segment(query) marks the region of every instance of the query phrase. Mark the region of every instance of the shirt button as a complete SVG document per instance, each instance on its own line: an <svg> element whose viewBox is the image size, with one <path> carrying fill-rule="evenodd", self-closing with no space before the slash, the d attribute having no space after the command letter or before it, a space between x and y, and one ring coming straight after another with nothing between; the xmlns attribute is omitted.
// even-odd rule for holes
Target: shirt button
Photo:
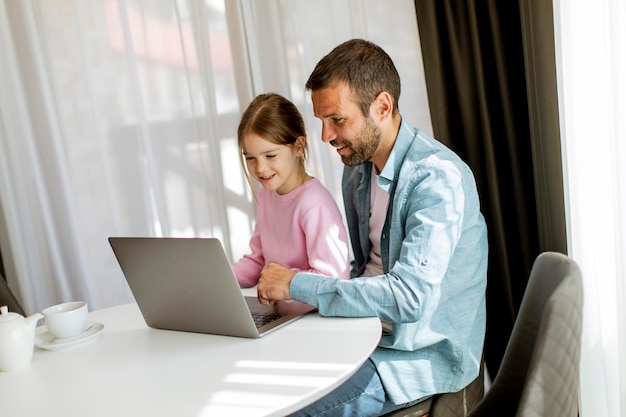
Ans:
<svg viewBox="0 0 626 417"><path fill-rule="evenodd" d="M427 259L423 259L421 263L423 267L424 266L427 266L429 262L429 260Z"/></svg>

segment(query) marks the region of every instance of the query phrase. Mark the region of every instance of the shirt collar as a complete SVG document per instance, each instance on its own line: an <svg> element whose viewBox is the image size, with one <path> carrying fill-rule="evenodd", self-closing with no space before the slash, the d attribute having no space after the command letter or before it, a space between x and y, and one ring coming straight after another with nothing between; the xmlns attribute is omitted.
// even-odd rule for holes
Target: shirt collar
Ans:
<svg viewBox="0 0 626 417"><path fill-rule="evenodd" d="M386 188L384 185L388 186L388 182L396 181L399 174L402 163L410 147L415 135L412 127L407 123L403 119L393 147L384 167L379 176L380 178L384 178L386 184L379 184L381 187Z"/></svg>

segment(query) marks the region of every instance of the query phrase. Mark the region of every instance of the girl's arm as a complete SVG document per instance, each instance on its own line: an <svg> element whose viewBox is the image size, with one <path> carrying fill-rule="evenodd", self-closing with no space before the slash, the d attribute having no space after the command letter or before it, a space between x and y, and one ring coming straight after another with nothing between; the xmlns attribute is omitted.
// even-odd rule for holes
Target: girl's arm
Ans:
<svg viewBox="0 0 626 417"><path fill-rule="evenodd" d="M251 253L243 256L239 261L235 262L232 266L238 281L241 288L247 288L255 286L258 282L261 270L265 264L260 236L257 226L251 239L250 242Z"/></svg>
<svg viewBox="0 0 626 417"><path fill-rule="evenodd" d="M303 213L301 223L305 236L310 269L305 271L345 279L350 279L350 266L349 259L348 238L342 218L334 200L328 194L328 198L322 200L316 205Z"/></svg>

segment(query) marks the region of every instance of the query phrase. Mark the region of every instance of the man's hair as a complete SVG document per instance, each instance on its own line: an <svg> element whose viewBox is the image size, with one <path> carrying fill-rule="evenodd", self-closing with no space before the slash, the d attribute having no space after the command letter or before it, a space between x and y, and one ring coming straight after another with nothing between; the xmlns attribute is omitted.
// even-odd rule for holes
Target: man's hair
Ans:
<svg viewBox="0 0 626 417"><path fill-rule="evenodd" d="M341 44L320 60L311 74L305 86L306 90L314 92L329 87L337 82L345 82L351 89L364 115L368 117L370 105L379 94L384 91L389 93L393 98L393 114L398 113L398 102L400 94L400 77L391 58L382 48L371 42L361 39L352 39Z"/></svg>

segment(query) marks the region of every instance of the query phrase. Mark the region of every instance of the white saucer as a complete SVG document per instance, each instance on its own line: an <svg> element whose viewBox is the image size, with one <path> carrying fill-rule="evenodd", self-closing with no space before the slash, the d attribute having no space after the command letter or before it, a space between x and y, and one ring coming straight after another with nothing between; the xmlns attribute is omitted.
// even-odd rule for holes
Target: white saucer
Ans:
<svg viewBox="0 0 626 417"><path fill-rule="evenodd" d="M54 350L63 349L82 344L95 337L104 329L104 325L101 323L89 323L87 326L79 335L68 338L56 338L48 331L35 336L35 345L40 348L48 350Z"/></svg>

